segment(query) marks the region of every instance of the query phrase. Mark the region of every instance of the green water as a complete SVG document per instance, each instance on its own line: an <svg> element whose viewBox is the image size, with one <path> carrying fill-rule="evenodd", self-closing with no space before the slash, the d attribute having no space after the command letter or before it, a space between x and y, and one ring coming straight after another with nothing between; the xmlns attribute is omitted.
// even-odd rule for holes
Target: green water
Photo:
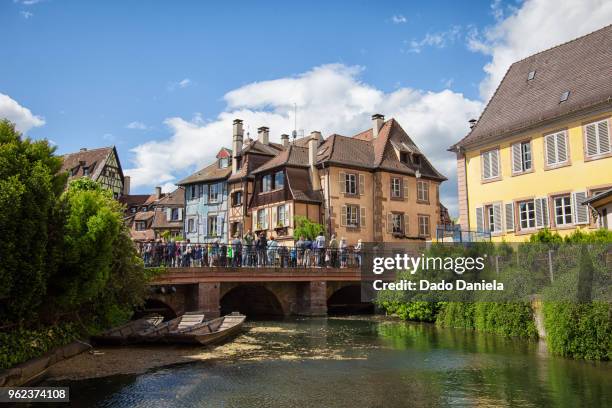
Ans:
<svg viewBox="0 0 612 408"><path fill-rule="evenodd" d="M133 407L423 407L447 406L586 407L612 406L612 365L589 363L551 357L535 342L478 334L461 330L439 329L431 325L390 321L375 317L356 318L302 319L277 322L251 322L238 342L246 342L254 346L232 358L163 368L138 375L126 375L49 385L70 385L72 406Z"/></svg>

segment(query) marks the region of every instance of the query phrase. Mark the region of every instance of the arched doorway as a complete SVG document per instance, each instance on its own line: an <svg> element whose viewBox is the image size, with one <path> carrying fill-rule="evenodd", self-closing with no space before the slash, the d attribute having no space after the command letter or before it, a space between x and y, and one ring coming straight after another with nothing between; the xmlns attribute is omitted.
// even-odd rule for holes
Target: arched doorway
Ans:
<svg viewBox="0 0 612 408"><path fill-rule="evenodd" d="M329 298L327 302L328 314L370 314L374 313L374 305L369 302L361 302L361 289L360 285L350 285L341 288L334 292Z"/></svg>
<svg viewBox="0 0 612 408"><path fill-rule="evenodd" d="M228 291L220 300L221 312L222 315L237 311L251 318L278 317L284 315L282 306L274 293L262 285L240 285Z"/></svg>
<svg viewBox="0 0 612 408"><path fill-rule="evenodd" d="M144 305L133 314L135 319L143 317L149 315L154 314L158 314L164 317L164 321L173 319L177 317L176 313L171 307L161 300L149 298L150 299L146 299Z"/></svg>

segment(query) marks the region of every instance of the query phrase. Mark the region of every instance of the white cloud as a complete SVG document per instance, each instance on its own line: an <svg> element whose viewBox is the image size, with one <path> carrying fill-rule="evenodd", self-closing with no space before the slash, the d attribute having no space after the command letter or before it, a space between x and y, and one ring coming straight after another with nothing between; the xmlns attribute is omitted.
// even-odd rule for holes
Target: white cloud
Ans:
<svg viewBox="0 0 612 408"><path fill-rule="evenodd" d="M21 11L20 14L26 19L27 19L31 18L34 14L32 12L26 11Z"/></svg>
<svg viewBox="0 0 612 408"><path fill-rule="evenodd" d="M27 6L34 5L39 3L43 0L14 0L14 3L21 4Z"/></svg>
<svg viewBox="0 0 612 408"><path fill-rule="evenodd" d="M170 193L174 191L177 187L174 183L169 182L167 183L166 183L161 186L162 192L163 193Z"/></svg>
<svg viewBox="0 0 612 408"><path fill-rule="evenodd" d="M143 130L147 130L148 128L143 122L139 121L133 121L126 125L126 128L130 129Z"/></svg>
<svg viewBox="0 0 612 408"><path fill-rule="evenodd" d="M394 15L391 17L391 21L395 24L402 24L407 22L407 18L400 14L396 15Z"/></svg>
<svg viewBox="0 0 612 408"><path fill-rule="evenodd" d="M165 123L170 130L171 136L165 140L147 142L134 148L134 167L126 171L132 178L132 187L147 186L177 181L177 177L209 163L222 146L231 147L232 119L241 118L253 137L257 126L268 126L271 130L271 139L278 141L281 133L290 133L293 127L293 102L298 104L298 127L306 129L306 133L316 129L327 135L333 132L348 135L352 135L371 126L370 115L378 112L397 119L408 133L440 170L450 178L444 184L443 199L456 201L455 158L445 150L464 135L467 129L467 120L478 115L482 107L480 102L467 99L461 94L447 90L440 92L430 92L403 87L386 93L360 80L361 67L332 64L319 66L296 76L248 84L227 93L224 97L227 104L226 110L217 116L206 121L198 113L190 120L176 117L166 119ZM457 205L449 201L450 208L454 209Z"/></svg>
<svg viewBox="0 0 612 408"><path fill-rule="evenodd" d="M170 82L167 87L169 91L173 91L177 89L181 89L186 88L192 85L193 84L192 80L188 78L185 78L177 82Z"/></svg>
<svg viewBox="0 0 612 408"><path fill-rule="evenodd" d="M418 40L414 39L408 42L407 41L408 48L408 52L419 53L426 47L444 48L448 45L453 44L460 36L462 31L462 27L458 25L454 25L445 31L433 33L427 33L422 39Z"/></svg>
<svg viewBox="0 0 612 408"><path fill-rule="evenodd" d="M45 124L44 118L32 114L32 113L28 108L24 107L7 95L0 93L0 119L7 119L14 123L15 123L17 129L21 132L26 132L32 128L41 126Z"/></svg>
<svg viewBox="0 0 612 408"><path fill-rule="evenodd" d="M496 0L491 4L492 11L497 20L496 24L480 33L473 27L468 36L468 45L471 49L491 56L491 61L483 67L487 77L480 84L481 97L485 100L489 99L512 63L538 52L601 28L612 22L612 2L608 0L587 0L562 2L554 0L527 0L518 8L512 8L502 11L500 3Z"/></svg>

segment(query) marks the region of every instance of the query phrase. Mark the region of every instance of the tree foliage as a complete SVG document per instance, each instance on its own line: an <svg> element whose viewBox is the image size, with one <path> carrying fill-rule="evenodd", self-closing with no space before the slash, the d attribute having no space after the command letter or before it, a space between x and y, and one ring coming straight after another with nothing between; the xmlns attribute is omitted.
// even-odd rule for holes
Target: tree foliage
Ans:
<svg viewBox="0 0 612 408"><path fill-rule="evenodd" d="M295 226L293 235L295 239L300 239L298 238L302 236L311 240L312 240L321 233L325 234L325 227L321 224L316 223L312 221L306 217L302 216L295 216L294 220Z"/></svg>

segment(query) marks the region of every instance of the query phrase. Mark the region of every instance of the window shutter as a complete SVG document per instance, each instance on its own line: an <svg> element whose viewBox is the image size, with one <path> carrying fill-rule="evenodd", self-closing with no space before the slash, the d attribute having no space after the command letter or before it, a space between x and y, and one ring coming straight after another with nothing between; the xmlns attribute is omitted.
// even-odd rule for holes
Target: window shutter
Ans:
<svg viewBox="0 0 612 408"><path fill-rule="evenodd" d="M587 156L591 156L596 155L598 150L597 135L597 128L595 123L586 125L586 144Z"/></svg>
<svg viewBox="0 0 612 408"><path fill-rule="evenodd" d="M404 200L407 200L409 197L409 185L408 178L404 178L402 179L403 189L403 196Z"/></svg>
<svg viewBox="0 0 612 408"><path fill-rule="evenodd" d="M476 226L477 232L483 232L484 230L484 216L483 211L484 211L483 207L477 207L476 210Z"/></svg>
<svg viewBox="0 0 612 408"><path fill-rule="evenodd" d="M555 151L556 153L555 142L555 135L550 134L552 135L548 135L545 137L546 151L546 159L547 165L552 165L556 163L556 156Z"/></svg>
<svg viewBox="0 0 612 408"><path fill-rule="evenodd" d="M221 215L217 216L217 226L216 224L217 229L216 233L218 237L222 237L223 231L223 216L219 216Z"/></svg>
<svg viewBox="0 0 612 408"><path fill-rule="evenodd" d="M556 134L557 153L557 161L560 163L566 162L567 158L566 132L560 132Z"/></svg>
<svg viewBox="0 0 612 408"><path fill-rule="evenodd" d="M286 226L290 226L291 217L290 216L290 209L291 207L289 203L285 204L285 216L284 225Z"/></svg>
<svg viewBox="0 0 612 408"><path fill-rule="evenodd" d="M506 203L505 206L505 227L506 231L514 231L514 206L512 202L510 203Z"/></svg>
<svg viewBox="0 0 612 408"><path fill-rule="evenodd" d="M408 215L404 214L404 232L403 230L404 235L409 235L409 219Z"/></svg>
<svg viewBox="0 0 612 408"><path fill-rule="evenodd" d="M360 173L358 176L359 184L359 195L363 195L365 192L365 175Z"/></svg>
<svg viewBox="0 0 612 408"><path fill-rule="evenodd" d="M256 231L257 229L257 227L258 211L252 211L251 215L252 219L252 227L251 231Z"/></svg>
<svg viewBox="0 0 612 408"><path fill-rule="evenodd" d="M521 143L517 143L512 145L512 169L513 173L518 173L522 172L522 160Z"/></svg>
<svg viewBox="0 0 612 408"><path fill-rule="evenodd" d="M264 211L265 216L264 219L264 228L267 229L269 228L270 218L270 209L268 208L267 207Z"/></svg>
<svg viewBox="0 0 612 408"><path fill-rule="evenodd" d="M589 224L589 217L588 210L587 206L581 204L587 197L587 192L573 192L572 195L572 200L574 207L574 218L575 224Z"/></svg>
<svg viewBox="0 0 612 408"><path fill-rule="evenodd" d="M171 221L172 216L172 212L171 208L166 208L166 215L167 221Z"/></svg>
<svg viewBox="0 0 612 408"><path fill-rule="evenodd" d="M491 152L491 177L498 177L499 175L499 150L496 149Z"/></svg>
<svg viewBox="0 0 612 408"><path fill-rule="evenodd" d="M179 221L183 220L183 208L178 208L178 219Z"/></svg>
<svg viewBox="0 0 612 408"><path fill-rule="evenodd" d="M342 172L340 172L339 175L339 181L340 193L345 194L346 192L346 173Z"/></svg>
<svg viewBox="0 0 612 408"><path fill-rule="evenodd" d="M491 177L490 166L490 156L489 152L484 152L481 157L483 162L482 165L482 177L483 179L487 179Z"/></svg>
<svg viewBox="0 0 612 408"><path fill-rule="evenodd" d="M347 206L345 205L343 205L341 211L341 223L340 221L341 226L346 226L347 224Z"/></svg>
<svg viewBox="0 0 612 408"><path fill-rule="evenodd" d="M387 231L388 233L392 233L393 231L393 215L392 213L388 213L387 222Z"/></svg>
<svg viewBox="0 0 612 408"><path fill-rule="evenodd" d="M612 148L610 139L609 122L608 120L604 120L597 123L598 127L599 147L599 154L609 153Z"/></svg>
<svg viewBox="0 0 612 408"><path fill-rule="evenodd" d="M494 227L494 231L497 232L501 232L502 230L502 204L500 203L495 203L497 204L493 204L493 209Z"/></svg>
<svg viewBox="0 0 612 408"><path fill-rule="evenodd" d="M364 229L366 228L366 211L365 207L360 207L360 227Z"/></svg>
<svg viewBox="0 0 612 408"><path fill-rule="evenodd" d="M548 202L547 198L535 198L535 207L536 227L539 228L547 227L549 225L548 218Z"/></svg>
<svg viewBox="0 0 612 408"><path fill-rule="evenodd" d="M205 218L203 218L200 223L199 228L200 228L199 233L205 236L207 235L206 223L207 219Z"/></svg>
<svg viewBox="0 0 612 408"><path fill-rule="evenodd" d="M277 207L273 207L271 208L272 220L272 227L275 228L278 224L279 220L277 219L278 215Z"/></svg>

